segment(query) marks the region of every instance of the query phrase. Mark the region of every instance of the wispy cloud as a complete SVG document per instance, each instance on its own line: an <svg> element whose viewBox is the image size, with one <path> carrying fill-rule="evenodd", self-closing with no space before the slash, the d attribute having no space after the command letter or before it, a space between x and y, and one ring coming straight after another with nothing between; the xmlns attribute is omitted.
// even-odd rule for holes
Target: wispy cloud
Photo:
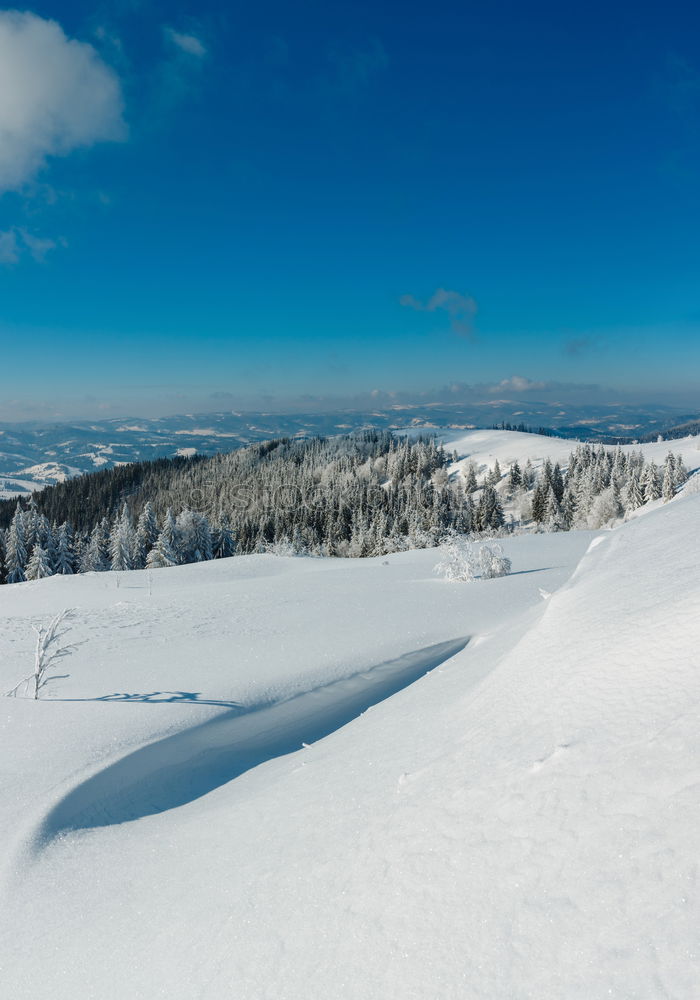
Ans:
<svg viewBox="0 0 700 1000"><path fill-rule="evenodd" d="M46 20L28 12L5 11L0 14L0 192L20 189L37 174L49 157L66 155L75 149L103 141L124 139L126 132L120 83L116 75L91 45L69 39L55 21Z"/></svg>
<svg viewBox="0 0 700 1000"><path fill-rule="evenodd" d="M57 240L38 236L21 227L13 227L5 231L0 231L0 265L12 265L18 263L22 257L27 255L37 262L43 262L47 254L58 246ZM64 241L58 241L64 244Z"/></svg>
<svg viewBox="0 0 700 1000"><path fill-rule="evenodd" d="M207 49L201 40L195 34L181 33L170 27L166 27L164 30L165 35L169 42L181 51L185 53L202 59L207 53Z"/></svg>
<svg viewBox="0 0 700 1000"><path fill-rule="evenodd" d="M19 250L16 231L12 229L5 231L0 231L0 264L6 265L16 263L19 259Z"/></svg>
<svg viewBox="0 0 700 1000"><path fill-rule="evenodd" d="M513 375L489 387L488 391L492 393L509 392L515 392L519 393L524 392L541 391L547 388L547 383L540 381L536 381L520 375Z"/></svg>
<svg viewBox="0 0 700 1000"><path fill-rule="evenodd" d="M428 300L424 302L420 301L410 294L402 296L399 301L401 305L418 311L432 312L441 311L448 315L452 331L456 334L467 339L474 339L474 318L478 310L477 302L470 296L455 291L442 288L438 288Z"/></svg>

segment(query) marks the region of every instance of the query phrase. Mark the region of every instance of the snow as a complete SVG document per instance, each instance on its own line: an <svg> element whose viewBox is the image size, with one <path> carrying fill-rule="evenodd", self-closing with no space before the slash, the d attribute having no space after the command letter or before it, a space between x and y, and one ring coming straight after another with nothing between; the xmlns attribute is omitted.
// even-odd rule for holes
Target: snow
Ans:
<svg viewBox="0 0 700 1000"><path fill-rule="evenodd" d="M0 499L11 499L21 496L26 496L37 488L35 481L23 480L3 475L0 479Z"/></svg>
<svg viewBox="0 0 700 1000"><path fill-rule="evenodd" d="M504 473L516 459L522 466L529 458L535 470L541 467L546 458L565 466L571 453L577 448L578 441L522 432L481 429L470 431L456 436L450 431L432 432L450 454L455 450L460 460L457 466L462 467L465 460L473 461L481 472L492 467L497 459ZM690 471L700 468L700 435L691 435L683 438L667 441L621 446L622 452L641 451L646 459L662 466L669 451L680 455ZM397 432L415 435L422 433L420 429L411 428ZM613 446L604 446L609 449Z"/></svg>
<svg viewBox="0 0 700 1000"><path fill-rule="evenodd" d="M700 597L697 537L700 494L675 499L613 531L524 536L503 540L513 576L468 584L448 583L432 573L440 553L421 551L357 561L250 556L145 573L57 578L1 588L0 687L10 687L32 664L31 626L70 606L72 653L59 661L47 701L2 700L0 930L3 994L18 1000L130 997L373 1000L598 1000L604 997L690 1000L700 995L697 829L700 818L700 673L697 668Z"/></svg>
<svg viewBox="0 0 700 1000"><path fill-rule="evenodd" d="M227 432L219 431L211 427L201 428L203 427L193 427L195 428L182 429L174 431L174 435L198 436L220 438L239 438L238 433L232 432Z"/></svg>
<svg viewBox="0 0 700 1000"><path fill-rule="evenodd" d="M80 474L80 470L60 463L50 462L43 462L19 470L19 475L28 475L36 482L44 482L47 484L53 484L66 481L67 479Z"/></svg>
<svg viewBox="0 0 700 1000"><path fill-rule="evenodd" d="M79 473L78 469L64 464L53 462L46 462L20 468L14 473L7 475L0 472L0 499L11 499L17 496L23 496L47 485L63 482ZM0 462L8 456L0 455Z"/></svg>

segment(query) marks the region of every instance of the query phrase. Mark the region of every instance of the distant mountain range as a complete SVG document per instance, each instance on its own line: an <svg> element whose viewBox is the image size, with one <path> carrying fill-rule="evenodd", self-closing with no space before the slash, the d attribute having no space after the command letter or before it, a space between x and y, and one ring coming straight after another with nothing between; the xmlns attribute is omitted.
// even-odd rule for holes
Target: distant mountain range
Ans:
<svg viewBox="0 0 700 1000"><path fill-rule="evenodd" d="M550 402L496 399L478 403L399 405L373 411L345 411L326 414L308 413L281 414L225 412L181 415L164 418L111 419L89 422L45 424L37 423L0 424L0 499L22 494L103 467L174 455L213 454L279 436L332 435L366 427L397 429L411 427L467 429L477 427L488 427L505 422L534 429L551 428L557 435L569 438L601 439L622 438L633 440L669 432L683 424L683 433L698 431L698 415L663 406L565 406Z"/></svg>

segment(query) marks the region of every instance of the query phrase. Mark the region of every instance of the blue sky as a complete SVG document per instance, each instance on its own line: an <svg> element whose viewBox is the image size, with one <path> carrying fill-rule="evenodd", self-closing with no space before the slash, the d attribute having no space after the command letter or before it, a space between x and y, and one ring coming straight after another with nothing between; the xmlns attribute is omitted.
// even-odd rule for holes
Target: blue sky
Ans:
<svg viewBox="0 0 700 1000"><path fill-rule="evenodd" d="M451 384L505 385L530 393L577 384L610 386L616 393L700 405L700 12L687 2L618 5L503 2L410 4L377 2L216 4L121 2L38 4L25 16L0 13L0 54L17 55L0 74L0 135L11 136L0 156L0 419L167 413L193 409L334 407L404 393L448 398Z"/></svg>

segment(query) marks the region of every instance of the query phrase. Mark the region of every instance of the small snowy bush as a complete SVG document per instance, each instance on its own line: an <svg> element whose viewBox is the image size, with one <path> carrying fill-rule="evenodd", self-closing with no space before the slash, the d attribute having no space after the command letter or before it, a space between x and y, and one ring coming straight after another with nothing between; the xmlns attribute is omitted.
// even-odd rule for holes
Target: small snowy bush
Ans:
<svg viewBox="0 0 700 1000"><path fill-rule="evenodd" d="M274 542L266 543L262 549L265 553L287 558L305 555L307 554L306 550L302 544L286 536Z"/></svg>
<svg viewBox="0 0 700 1000"><path fill-rule="evenodd" d="M482 579L491 579L508 575L511 570L511 561L504 555L502 547L497 542L477 546L465 537L454 533L446 536L441 547L442 558L435 568L435 572L450 582L473 582L478 576Z"/></svg>
<svg viewBox="0 0 700 1000"><path fill-rule="evenodd" d="M511 572L511 561L504 555L502 547L497 543L493 543L488 545L484 545L479 549L478 557L480 574L482 579L489 579L506 576Z"/></svg>
<svg viewBox="0 0 700 1000"><path fill-rule="evenodd" d="M472 582L475 577L476 562L475 558L474 547L466 537L450 532L443 540L440 550L442 558L435 568L436 573L451 582Z"/></svg>
<svg viewBox="0 0 700 1000"><path fill-rule="evenodd" d="M435 572L450 582L471 583L478 577L483 580L492 580L499 576L509 576L511 562L503 553L503 548L496 542L492 542L487 545L476 545L463 535L454 532L445 536L440 548L442 558L435 568Z"/></svg>

